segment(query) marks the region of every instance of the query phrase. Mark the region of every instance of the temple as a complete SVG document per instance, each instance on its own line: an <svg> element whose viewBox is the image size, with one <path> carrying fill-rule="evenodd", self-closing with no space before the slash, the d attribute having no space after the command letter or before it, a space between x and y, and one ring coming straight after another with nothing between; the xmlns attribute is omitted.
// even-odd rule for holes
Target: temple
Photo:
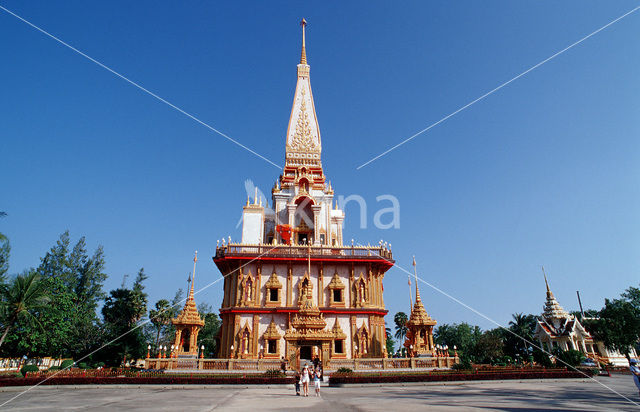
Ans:
<svg viewBox="0 0 640 412"><path fill-rule="evenodd" d="M411 310L411 313L406 325L407 327L407 332L404 346L407 350L410 356L436 356L436 350L433 339L433 329L437 322L428 315L421 300L419 289L415 258L414 256L413 262L416 286L416 300Z"/></svg>
<svg viewBox="0 0 640 412"><path fill-rule="evenodd" d="M551 353L556 347L565 350L577 350L584 353L587 357L604 364L612 364L618 366L628 366L628 362L625 356L616 351L607 349L602 342L595 341L592 336L577 317L566 312L556 299L549 286L546 276L543 272L546 288L546 299L541 316L537 320L534 338L538 340L540 347ZM634 348L630 348L632 357L637 357Z"/></svg>
<svg viewBox="0 0 640 412"><path fill-rule="evenodd" d="M286 357L292 366L317 357L326 365L334 359L373 358L387 357L384 318L386 311L383 296L383 280L385 272L393 265L392 254L387 245L381 242L375 246L344 245L342 227L345 215L334 202L334 192L324 173L321 160L321 136L310 83L310 67L307 61L305 31L306 21L302 20L302 51L297 70L297 81L285 141L285 165L272 190L272 209L256 195L253 200L248 199L243 209L242 241L237 243L223 241L216 249L214 261L224 277L224 296L220 311L222 323L218 356L222 358L251 359Z"/></svg>

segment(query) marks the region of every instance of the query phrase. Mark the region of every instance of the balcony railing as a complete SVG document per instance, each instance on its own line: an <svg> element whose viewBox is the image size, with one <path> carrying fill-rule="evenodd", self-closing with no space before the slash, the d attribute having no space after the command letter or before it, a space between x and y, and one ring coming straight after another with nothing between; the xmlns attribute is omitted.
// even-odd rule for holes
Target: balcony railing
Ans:
<svg viewBox="0 0 640 412"><path fill-rule="evenodd" d="M311 256L312 258L321 257L329 257L350 259L369 258L373 257L391 261L393 258L391 250L384 246L343 246L337 247L317 245L310 246L298 245L276 245L260 244L256 245L232 243L216 247L216 258L222 258L228 256L254 256L258 255L280 257L304 257Z"/></svg>

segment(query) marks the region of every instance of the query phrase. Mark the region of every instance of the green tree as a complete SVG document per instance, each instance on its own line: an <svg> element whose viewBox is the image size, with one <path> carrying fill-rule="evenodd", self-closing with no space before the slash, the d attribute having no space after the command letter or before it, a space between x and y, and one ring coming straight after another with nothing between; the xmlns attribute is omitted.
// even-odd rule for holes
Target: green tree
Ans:
<svg viewBox="0 0 640 412"><path fill-rule="evenodd" d="M198 307L198 311L205 322L205 324L201 329L198 335L198 347L204 346L205 347L204 351L205 357L214 357L218 349L218 334L220 330L221 321L217 315L213 311L211 306L204 302L202 302Z"/></svg>
<svg viewBox="0 0 640 412"><path fill-rule="evenodd" d="M633 287L629 287L622 295L622 298L629 302L631 304L639 311L640 311L640 288Z"/></svg>
<svg viewBox="0 0 640 412"><path fill-rule="evenodd" d="M155 344L154 348L158 348L160 341L161 334L164 332L171 322L172 316L171 306L168 300L164 299L161 299L155 303L155 309L151 309L149 312L150 323L152 327L155 334Z"/></svg>
<svg viewBox="0 0 640 412"><path fill-rule="evenodd" d="M8 239L0 240L0 285L6 282L7 278L6 278L9 267L10 249L10 244Z"/></svg>
<svg viewBox="0 0 640 412"><path fill-rule="evenodd" d="M4 234L0 232L0 241L6 241L7 239L7 238ZM3 211L0 211L0 218L6 217L7 215L7 213Z"/></svg>
<svg viewBox="0 0 640 412"><path fill-rule="evenodd" d="M533 348L532 344L537 318L530 314L516 313L512 315L512 319L509 323L509 331L513 333L505 332L504 337L505 343L505 347L507 354L521 361L526 361L531 355Z"/></svg>
<svg viewBox="0 0 640 412"><path fill-rule="evenodd" d="M489 364L493 364L498 361L498 359L504 357L504 343L501 329L493 329L482 333L477 339L470 351L470 357L475 363Z"/></svg>
<svg viewBox="0 0 640 412"><path fill-rule="evenodd" d="M398 339L400 346L404 342L408 329L406 324L408 320L407 314L403 312L399 312L394 315L395 333L395 338Z"/></svg>
<svg viewBox="0 0 640 412"><path fill-rule="evenodd" d="M148 277L142 267L138 273L131 290L123 287L111 291L105 300L102 312L108 346L100 354L101 359L111 365L118 365L127 359L142 358L146 353L146 341L142 328L137 326L147 312L147 295L144 291L144 282Z"/></svg>
<svg viewBox="0 0 640 412"><path fill-rule="evenodd" d="M640 311L629 300L618 299L610 300L605 298L605 306L600 310L598 319L590 320L585 320L585 325L594 336L596 340L602 341L607 348L611 350L616 350L624 354L628 359L630 348L636 344L640 338Z"/></svg>
<svg viewBox="0 0 640 412"><path fill-rule="evenodd" d="M450 325L445 323L434 330L434 342L441 345L446 345L451 349L456 346L460 356L470 356L477 341L482 334L481 330L478 326L474 326L463 322L464 323Z"/></svg>
<svg viewBox="0 0 640 412"><path fill-rule="evenodd" d="M80 238L73 248L70 247L69 232L64 232L54 246L46 253L36 271L41 277L44 287L51 299L50 304L38 311L38 319L43 328L38 328L31 324L19 322L7 338L7 352L12 355L27 354L34 356L60 356L76 358L100 346L103 335L96 309L103 296L102 284L106 278L102 248L98 247L92 257L87 254L85 238Z"/></svg>
<svg viewBox="0 0 640 412"><path fill-rule="evenodd" d="M17 321L23 320L29 323L38 323L37 316L33 313L44 308L49 302L49 297L39 274L33 270L29 272L16 276L10 284L4 284L0 285L1 309L1 316L4 329L2 336L0 338L0 347L4 342L8 333Z"/></svg>
<svg viewBox="0 0 640 412"><path fill-rule="evenodd" d="M119 365L123 359L129 359L143 356L146 348L144 336L140 328L136 328L138 322L146 310L141 304L140 297L135 294L133 290L122 288L111 290L108 297L105 299L105 303L102 309L104 324L107 335L106 339L109 344L100 354L101 359L111 365Z"/></svg>
<svg viewBox="0 0 640 412"><path fill-rule="evenodd" d="M385 326L386 344L387 353L390 357L394 352L395 342L392 334L391 328L387 327L385 322Z"/></svg>

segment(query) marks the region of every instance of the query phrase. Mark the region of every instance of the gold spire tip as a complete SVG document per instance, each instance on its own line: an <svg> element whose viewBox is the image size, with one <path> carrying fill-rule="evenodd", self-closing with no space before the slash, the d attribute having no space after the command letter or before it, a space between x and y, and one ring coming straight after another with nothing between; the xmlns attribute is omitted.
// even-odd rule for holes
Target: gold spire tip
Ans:
<svg viewBox="0 0 640 412"><path fill-rule="evenodd" d="M300 23L302 27L302 46L300 64L307 64L305 34L305 28L307 24L306 20L303 18Z"/></svg>

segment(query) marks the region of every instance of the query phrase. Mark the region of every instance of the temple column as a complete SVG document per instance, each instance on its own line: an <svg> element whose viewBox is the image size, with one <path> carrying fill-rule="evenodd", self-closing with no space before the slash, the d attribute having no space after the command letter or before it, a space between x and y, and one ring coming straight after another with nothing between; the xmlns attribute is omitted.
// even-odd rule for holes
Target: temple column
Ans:
<svg viewBox="0 0 640 412"><path fill-rule="evenodd" d="M356 318L353 314L350 317L351 330L351 334L350 338L351 342L351 358L355 358L357 353L355 347L357 346L356 331Z"/></svg>
<svg viewBox="0 0 640 412"><path fill-rule="evenodd" d="M319 265L318 282L318 307L323 307L324 305L324 295L323 274L323 265L320 261Z"/></svg>
<svg viewBox="0 0 640 412"><path fill-rule="evenodd" d="M336 217L335 220L336 220L337 232L337 242L338 246L342 246L343 245L342 226L343 221L343 217Z"/></svg>
<svg viewBox="0 0 640 412"><path fill-rule="evenodd" d="M259 307L261 306L262 297L261 288L261 279L262 275L261 271L262 267L261 263L258 263L257 266L256 270L257 272L255 286L255 298L256 306Z"/></svg>
<svg viewBox="0 0 640 412"><path fill-rule="evenodd" d="M288 217L288 223L292 230L292 239L293 237L293 230L295 221L294 220L296 208L296 204L289 204L287 205ZM292 240L292 244L296 244L298 242L293 239Z"/></svg>
<svg viewBox="0 0 640 412"><path fill-rule="evenodd" d="M253 337L253 348L252 353L254 358L258 358L259 352L258 338L259 330L259 315L254 313L253 318L253 331L252 329Z"/></svg>
<svg viewBox="0 0 640 412"><path fill-rule="evenodd" d="M288 307L292 306L292 267L290 262L288 266L287 277L287 281L286 302L286 306Z"/></svg>
<svg viewBox="0 0 640 412"><path fill-rule="evenodd" d="M313 244L315 245L319 245L320 243L320 225L319 218L321 209L321 205L312 205L311 207L313 212L314 230L314 235Z"/></svg>

